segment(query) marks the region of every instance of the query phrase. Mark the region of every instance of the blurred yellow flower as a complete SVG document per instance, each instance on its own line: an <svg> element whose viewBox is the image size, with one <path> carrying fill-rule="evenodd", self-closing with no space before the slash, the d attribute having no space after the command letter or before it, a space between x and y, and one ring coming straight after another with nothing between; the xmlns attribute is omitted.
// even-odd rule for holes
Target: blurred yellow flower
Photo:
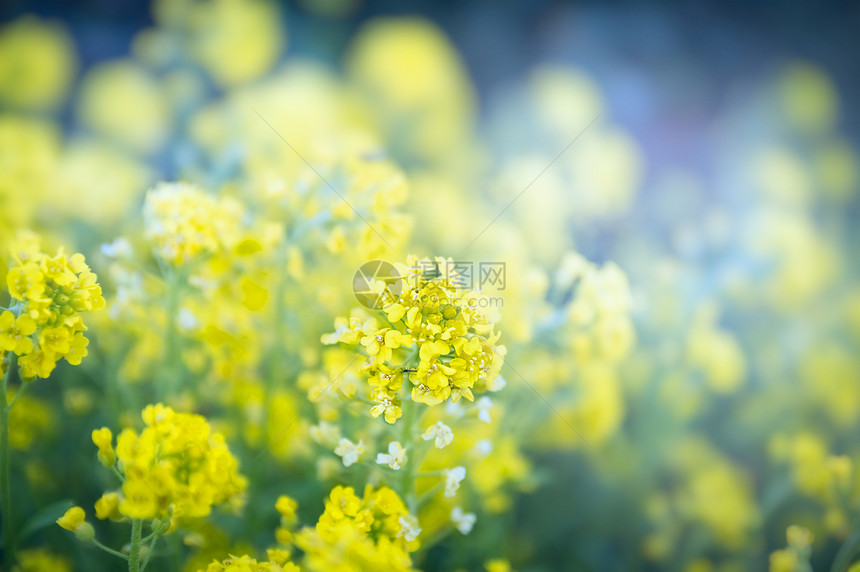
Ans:
<svg viewBox="0 0 860 572"><path fill-rule="evenodd" d="M76 71L77 63L74 46L71 37L59 23L47 21L29 15L23 16L0 28L0 101L9 106L31 109L47 109L56 107L63 101Z"/></svg>
<svg viewBox="0 0 860 572"><path fill-rule="evenodd" d="M77 109L78 116L82 124L93 130L96 134L123 145L129 150L140 153L152 153L165 141L171 127L171 110L157 79L145 68L131 60L118 60L99 64L89 70L82 81Z"/></svg>

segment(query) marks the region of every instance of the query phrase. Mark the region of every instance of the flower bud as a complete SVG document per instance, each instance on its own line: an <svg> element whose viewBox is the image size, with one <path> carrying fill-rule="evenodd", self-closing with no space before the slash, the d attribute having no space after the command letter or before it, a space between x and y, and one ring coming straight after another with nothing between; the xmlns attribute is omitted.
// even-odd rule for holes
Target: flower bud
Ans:
<svg viewBox="0 0 860 572"><path fill-rule="evenodd" d="M95 532L93 527L90 523L86 522L82 522L73 531L77 539L83 542L88 543L93 541L95 536Z"/></svg>

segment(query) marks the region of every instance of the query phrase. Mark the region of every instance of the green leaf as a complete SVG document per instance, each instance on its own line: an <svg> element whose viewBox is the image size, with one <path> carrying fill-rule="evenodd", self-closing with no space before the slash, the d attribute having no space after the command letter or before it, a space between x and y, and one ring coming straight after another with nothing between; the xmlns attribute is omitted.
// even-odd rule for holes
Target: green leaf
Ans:
<svg viewBox="0 0 860 572"><path fill-rule="evenodd" d="M16 539L17 544L32 534L52 524L75 504L69 499L55 502L36 511L23 525L20 529Z"/></svg>

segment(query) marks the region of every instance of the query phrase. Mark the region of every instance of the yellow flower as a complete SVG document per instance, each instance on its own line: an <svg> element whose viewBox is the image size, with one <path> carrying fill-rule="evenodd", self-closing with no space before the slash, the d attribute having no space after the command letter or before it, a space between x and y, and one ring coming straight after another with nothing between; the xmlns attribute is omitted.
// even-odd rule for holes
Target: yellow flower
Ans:
<svg viewBox="0 0 860 572"><path fill-rule="evenodd" d="M4 56L0 61L0 102L30 109L43 109L52 108L62 101L72 80L76 65L74 44L66 30L58 25L28 15L18 19L0 29L0 51Z"/></svg>
<svg viewBox="0 0 860 572"><path fill-rule="evenodd" d="M19 365L21 369L22 376L26 379L38 378L48 378L55 367L56 363L55 356L43 351L38 351L19 358Z"/></svg>
<svg viewBox="0 0 860 572"><path fill-rule="evenodd" d="M411 257L408 261L410 266L402 268L403 279L393 284L378 282L381 287L379 294L385 316L391 327L378 328L376 320L372 319L363 322L356 316L336 320L337 331L322 337L323 343L361 344L364 353L369 356L362 370L369 372L370 397L374 404L370 410L373 417L384 415L386 422L393 423L402 416L403 382L408 378L411 383L410 399L430 405L437 405L449 400L456 403L460 399L474 400L474 391L497 390L505 386L497 381L506 349L498 343L499 335L493 332L493 325L472 300L472 293L461 288L451 260L439 258L433 261Z"/></svg>
<svg viewBox="0 0 860 572"><path fill-rule="evenodd" d="M72 572L72 568L67 559L53 554L42 548L35 548L17 551L18 566L13 568L14 572Z"/></svg>
<svg viewBox="0 0 860 572"><path fill-rule="evenodd" d="M357 513L360 507L360 499L356 496L353 487L347 487L337 486L330 492L329 499L331 505L327 505L330 509L331 514L337 519L345 518L345 516L354 517Z"/></svg>
<svg viewBox="0 0 860 572"><path fill-rule="evenodd" d="M56 521L61 527L74 533L77 538L84 542L88 542L92 541L95 535L93 526L85 520L85 514L82 508L78 507L72 507L61 517Z"/></svg>
<svg viewBox="0 0 860 572"><path fill-rule="evenodd" d="M74 335L70 342L68 351L65 356L66 361L72 365L79 365L84 357L88 355L87 347L90 341L79 332Z"/></svg>
<svg viewBox="0 0 860 572"><path fill-rule="evenodd" d="M56 520L58 525L67 530L73 532L85 521L85 512L81 507L73 506L65 512L63 516Z"/></svg>
<svg viewBox="0 0 860 572"><path fill-rule="evenodd" d="M769 563L769 572L799 572L799 560L795 552L785 549L781 549L775 551L770 554Z"/></svg>
<svg viewBox="0 0 860 572"><path fill-rule="evenodd" d="M300 568L292 562L284 562L270 558L269 562L259 562L255 559L246 555L244 556L231 556L225 560L220 562L215 561L211 563L204 569L197 570L199 572L300 572ZM276 552L275 556L280 556Z"/></svg>
<svg viewBox="0 0 860 572"><path fill-rule="evenodd" d="M159 506L157 497L146 483L140 479L129 479L122 485L122 499L119 504L119 511L124 515L134 519L151 519L156 517L159 513Z"/></svg>
<svg viewBox="0 0 860 572"><path fill-rule="evenodd" d="M241 215L240 205L234 201L211 196L195 186L184 183L163 183L148 191L144 205L145 237L152 243L156 253L166 262L176 266L189 263L202 257L229 249L239 241L239 223Z"/></svg>
<svg viewBox="0 0 860 572"><path fill-rule="evenodd" d="M73 365L79 364L86 353L87 341L82 332L87 329L80 316L81 312L97 310L104 305L101 289L81 253L67 257L61 250L51 257L40 250L38 237L30 232L20 235L12 249L12 265L7 276L7 284L11 297L19 302L20 314L17 318L9 311L0 314L0 351L10 350L22 356L19 362L23 379L48 378L57 362L64 357Z"/></svg>
<svg viewBox="0 0 860 572"><path fill-rule="evenodd" d="M0 351L10 351L19 355L24 355L33 351L33 343L29 336L33 334L36 330L36 324L28 315L23 314L15 318L11 311L4 311L0 316Z"/></svg>
<svg viewBox="0 0 860 572"><path fill-rule="evenodd" d="M408 512L403 502L393 490L383 487L375 491L367 485L362 498L357 497L352 487L337 487L332 490L324 511L315 527L304 529L296 535L296 544L306 554L302 563L305 569L312 572L342 569L354 569L357 555L361 555L361 562L366 562L364 569L399 571L412 570L410 553L418 548L419 544L415 537L420 530L417 519Z"/></svg>
<svg viewBox="0 0 860 572"><path fill-rule="evenodd" d="M98 519L103 520L109 518L114 518L118 516L119 496L116 492L110 492L104 494L96 501L95 505L96 515Z"/></svg>
<svg viewBox="0 0 860 572"><path fill-rule="evenodd" d="M295 500L287 496L282 495L277 499L275 507L276 509L286 521L291 522L296 519L296 511L298 504Z"/></svg>
<svg viewBox="0 0 860 572"><path fill-rule="evenodd" d="M795 525L792 525L787 528L786 533L787 541L788 545L797 550L803 550L807 549L811 546L813 538L813 534L806 528Z"/></svg>
<svg viewBox="0 0 860 572"><path fill-rule="evenodd" d="M93 430L92 435L93 443L99 448L98 455L99 461L106 467L112 466L116 461L116 456L112 442L113 436L109 428L105 427L97 430Z"/></svg>
<svg viewBox="0 0 860 572"><path fill-rule="evenodd" d="M400 396L396 392L383 388L374 388L371 392L371 399L376 404L371 408L370 412L373 417L377 418L382 415L387 423L392 424L402 416L401 400Z"/></svg>
<svg viewBox="0 0 860 572"><path fill-rule="evenodd" d="M90 68L82 79L76 100L76 111L80 122L113 144L120 143L125 147L144 153L155 151L164 141L171 125L171 112L164 88L150 70L131 59L118 59L98 63ZM135 109L135 114L126 114L127 105Z"/></svg>
<svg viewBox="0 0 860 572"><path fill-rule="evenodd" d="M40 333L39 342L41 348L47 352L63 355L68 353L71 347L71 342L73 338L72 330L64 325L59 326L43 328Z"/></svg>
<svg viewBox="0 0 860 572"><path fill-rule="evenodd" d="M161 403L145 407L141 415L146 426L140 434L128 428L119 433L115 451L111 450L111 432L105 428L93 432L93 441L99 448L100 459L110 460L112 452L126 480L117 494L118 512L125 517L146 519L176 517L198 518L208 515L214 505L240 502L247 481L238 473L238 462L227 447L222 434L212 432L206 420L198 415L178 413ZM101 514L111 514L114 499L105 494Z"/></svg>
<svg viewBox="0 0 860 572"><path fill-rule="evenodd" d="M504 559L493 559L487 561L484 565L487 572L512 572L513 569L508 561Z"/></svg>
<svg viewBox="0 0 860 572"><path fill-rule="evenodd" d="M192 3L190 23L191 51L195 58L212 76L217 83L227 86L238 84L257 78L271 68L277 61L284 42L283 28L279 23L281 19L277 3L258 0L211 0L206 2Z"/></svg>
<svg viewBox="0 0 860 572"><path fill-rule="evenodd" d="M26 300L36 300L42 298L45 287L44 277L38 264L31 262L27 262L10 269L7 275L7 285L10 295L15 299L23 301Z"/></svg>

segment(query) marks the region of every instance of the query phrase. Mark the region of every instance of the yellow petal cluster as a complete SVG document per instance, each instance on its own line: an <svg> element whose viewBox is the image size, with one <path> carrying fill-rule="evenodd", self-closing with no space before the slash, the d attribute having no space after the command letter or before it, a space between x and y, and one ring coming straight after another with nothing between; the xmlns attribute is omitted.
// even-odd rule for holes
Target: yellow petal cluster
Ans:
<svg viewBox="0 0 860 572"><path fill-rule="evenodd" d="M359 351L368 356L362 369L369 373L370 396L376 405L370 410L374 418L383 415L387 423L394 423L401 415L402 388L405 377L411 382L411 400L436 406L448 400L456 402L462 397L473 401L475 390L494 389L506 350L504 346L497 344L500 335L482 311L479 294L460 287L459 277L453 270L453 262L440 257L434 260L411 257L401 269L403 278L392 284L377 282L379 303L388 325L381 327L375 317L362 322L355 314L348 320L342 318L336 321L336 332L323 336L322 341L328 344L339 343L360 346ZM405 357L403 350L408 350L412 353Z"/></svg>
<svg viewBox="0 0 860 572"><path fill-rule="evenodd" d="M239 223L241 208L238 203L227 198L218 198L211 196L196 186L185 183L162 183L148 192L144 209L145 235L161 259L172 265L181 265L203 256L213 254L228 248L238 241Z"/></svg>
<svg viewBox="0 0 860 572"><path fill-rule="evenodd" d="M28 233L22 235L14 246L6 281L13 307L0 313L0 357L8 351L18 355L22 376L27 379L48 377L60 359L64 358L73 365L78 365L86 354L88 341L83 334L86 329L80 313L100 309L105 303L95 274L91 272L82 254L66 255L61 249L53 256L41 251L38 236Z"/></svg>
<svg viewBox="0 0 860 572"><path fill-rule="evenodd" d="M238 471L238 462L228 449L223 435L212 431L206 419L200 415L179 413L161 404L147 406L141 414L146 428L139 434L131 429L124 429L118 436L115 452L110 447L110 431L104 428L93 433L93 441L99 448L99 457L103 460L116 456L118 469L125 478L120 491L106 493L96 505L98 518L123 516L135 519L153 519L157 517L192 518L208 516L213 506L230 502L239 503L247 481Z"/></svg>
<svg viewBox="0 0 860 572"><path fill-rule="evenodd" d="M409 524L412 520L404 503L392 489L384 487L375 490L369 484L360 499L352 487L337 486L331 492L316 527L304 529L296 535L296 545L305 552L303 564L308 571L404 571L413 569L409 553L418 548L418 541L408 534Z"/></svg>
<svg viewBox="0 0 860 572"><path fill-rule="evenodd" d="M258 562L255 558L245 555L243 556L231 556L227 559L221 562L212 562L205 570L205 572L299 572L300 568L295 564L291 562L281 562L277 560L271 560L263 562Z"/></svg>

